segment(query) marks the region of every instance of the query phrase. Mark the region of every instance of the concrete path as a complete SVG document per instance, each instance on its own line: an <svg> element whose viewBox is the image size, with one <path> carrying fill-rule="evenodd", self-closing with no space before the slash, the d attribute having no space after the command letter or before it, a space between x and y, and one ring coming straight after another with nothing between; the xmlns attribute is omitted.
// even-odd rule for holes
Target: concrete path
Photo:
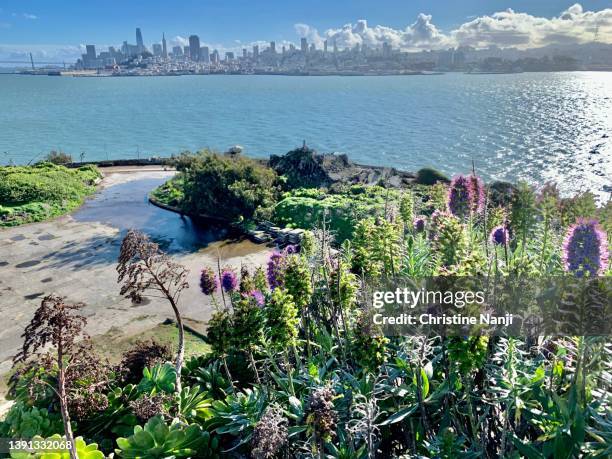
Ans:
<svg viewBox="0 0 612 459"><path fill-rule="evenodd" d="M218 255L222 260L222 264L257 266L266 262L271 248L246 241L224 241L210 242L203 248L194 248L193 240L201 237L189 222L179 216L157 208L146 201L146 191L141 188L143 183L150 189L171 176L172 172L138 169L126 171L108 171L101 185L101 191L72 215L58 218L52 221L0 230L0 315L2 322L0 329L0 376L11 368L11 359L22 342L21 333L45 295L54 293L66 296L69 301L87 303L84 312L89 321L87 330L91 336L105 333L112 327L123 330L126 335L135 335L174 315L168 305L159 299L147 299L138 306L120 297L115 268L122 236L127 227L134 226L148 233L172 235L165 245L171 250L176 261L185 265L190 271L189 279L190 287L181 298L181 310L191 324L203 329L213 310L209 300L199 292L199 271L206 265L216 266Z"/></svg>

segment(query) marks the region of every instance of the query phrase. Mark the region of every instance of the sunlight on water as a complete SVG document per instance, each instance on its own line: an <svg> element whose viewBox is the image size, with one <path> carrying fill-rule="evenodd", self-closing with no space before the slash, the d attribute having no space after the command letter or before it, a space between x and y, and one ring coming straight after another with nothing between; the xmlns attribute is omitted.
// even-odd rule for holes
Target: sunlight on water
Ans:
<svg viewBox="0 0 612 459"><path fill-rule="evenodd" d="M470 170L472 158L485 179L527 180L536 185L554 179L565 192L588 189L606 197L612 174L612 72L574 72L495 75L450 74L437 76L385 77L323 77L209 76L141 78L77 78L0 76L0 162L28 163L52 149L63 149L77 158L83 151L86 160L166 155L207 146L221 150L237 143L244 146L248 155L282 154L305 141L321 152L347 152L356 162L387 165L409 170L431 165L449 174Z"/></svg>

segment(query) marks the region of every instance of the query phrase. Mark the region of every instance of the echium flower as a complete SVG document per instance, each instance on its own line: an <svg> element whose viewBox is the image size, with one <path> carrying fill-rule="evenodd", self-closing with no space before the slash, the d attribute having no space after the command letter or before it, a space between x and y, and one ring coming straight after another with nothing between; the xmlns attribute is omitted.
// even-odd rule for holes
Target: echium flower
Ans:
<svg viewBox="0 0 612 459"><path fill-rule="evenodd" d="M277 457L280 450L287 443L288 437L288 422L279 406L273 406L268 407L259 421L254 428L252 438L252 449L251 453L254 459L271 459Z"/></svg>
<svg viewBox="0 0 612 459"><path fill-rule="evenodd" d="M495 245L501 245L503 246L508 244L509 240L509 233L505 226L501 225L493 228L490 234L490 241Z"/></svg>
<svg viewBox="0 0 612 459"><path fill-rule="evenodd" d="M420 233L424 232L426 223L425 217L421 216L415 218L413 224L414 230L415 232Z"/></svg>
<svg viewBox="0 0 612 459"><path fill-rule="evenodd" d="M589 220L580 218L568 230L563 245L563 260L565 270L581 277L588 273L591 277L602 274L608 269L608 260L609 254L606 234L596 220Z"/></svg>
<svg viewBox="0 0 612 459"><path fill-rule="evenodd" d="M267 265L267 279L269 287L273 289L280 287L284 284L284 273L286 261L286 254L276 251L271 255Z"/></svg>
<svg viewBox="0 0 612 459"><path fill-rule="evenodd" d="M248 297L253 299L257 305L257 306L262 307L264 306L265 302L265 298L263 294L260 290L253 290L247 294Z"/></svg>
<svg viewBox="0 0 612 459"><path fill-rule="evenodd" d="M469 177L471 192L471 208L472 212L476 213L480 213L484 210L485 198L485 189L484 184L480 177L473 174L472 173Z"/></svg>
<svg viewBox="0 0 612 459"><path fill-rule="evenodd" d="M236 290L238 285L238 279L236 273L232 268L227 267L222 270L221 276L221 284L223 288L226 292L232 292Z"/></svg>
<svg viewBox="0 0 612 459"><path fill-rule="evenodd" d="M319 387L312 392L309 399L308 408L308 413L306 421L317 437L325 441L330 441L335 434L337 416L334 407L333 401L335 393L331 387Z"/></svg>
<svg viewBox="0 0 612 459"><path fill-rule="evenodd" d="M201 271L200 282L200 286L201 290L204 295L211 295L215 293L219 287L219 282L218 278L214 272L210 267L206 267Z"/></svg>
<svg viewBox="0 0 612 459"><path fill-rule="evenodd" d="M464 217L470 214L472 202L472 186L469 179L462 175L456 175L452 180L448 191L447 204L448 210L454 215L458 217Z"/></svg>

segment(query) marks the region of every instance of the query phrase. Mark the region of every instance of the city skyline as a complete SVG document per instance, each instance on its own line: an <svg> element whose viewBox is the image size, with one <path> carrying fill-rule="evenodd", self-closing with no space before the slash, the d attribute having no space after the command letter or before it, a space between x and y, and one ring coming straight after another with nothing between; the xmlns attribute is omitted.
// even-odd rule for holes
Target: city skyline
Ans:
<svg viewBox="0 0 612 459"><path fill-rule="evenodd" d="M0 27L0 60L22 59L32 52L36 60L73 60L86 52L85 44L94 44L99 47L120 46L133 32L133 27L140 27L144 34L144 42L150 46L162 43L162 35L166 37L168 50L178 46L188 46L190 36L198 36L202 46L218 50L222 54L233 52L239 55L243 48L264 47L274 40L279 48L293 45L301 49L300 39L305 38L318 48L322 48L324 40L335 42L340 49L363 45L380 49L385 42L397 49L412 51L427 49L443 49L466 45L481 48L493 45L504 48L515 47L520 49L545 46L551 44L568 44L595 41L612 43L612 9L596 8L604 2L583 2L579 5L568 2L547 2L555 4L557 12L547 17L533 16L538 12L519 1L505 1L505 5L512 5L522 9L493 11L487 14L465 16L461 22L444 21L444 15L436 16L432 14L418 13L403 26L376 25L372 20L359 19L326 28L330 21L325 10L319 14L319 20L313 23L295 22L291 25L293 37L286 32L287 24L271 27L269 32L259 30L259 39L249 41L239 38L229 41L221 40L228 34L221 34L216 38L215 28L206 29L202 24L193 30L176 30L171 17L168 21L168 29L158 33L159 27L150 19L132 21L130 29L124 31L120 41L110 38L117 33L114 26L106 30L109 38L102 40L84 37L81 43L73 45L55 45L19 43L9 43L9 37L17 38L21 35L16 26ZM0 11L0 24L6 16L25 23L42 24L45 16L27 12L10 12L5 3ZM44 28L38 27L29 41L44 38ZM102 31L90 29L91 36L96 37ZM430 13L438 8L430 5L425 11ZM240 15L235 22L249 22ZM24 11L25 5L21 4L18 11ZM247 26L244 35L251 33ZM588 5L592 6L594 10L588 10ZM496 1L490 4L502 5ZM213 4L210 11L216 11Z"/></svg>

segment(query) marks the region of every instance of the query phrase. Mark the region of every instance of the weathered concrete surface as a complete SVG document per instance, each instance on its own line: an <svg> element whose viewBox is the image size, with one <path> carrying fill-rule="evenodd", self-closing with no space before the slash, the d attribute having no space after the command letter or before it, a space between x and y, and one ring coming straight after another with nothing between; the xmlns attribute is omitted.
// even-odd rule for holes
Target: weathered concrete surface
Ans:
<svg viewBox="0 0 612 459"><path fill-rule="evenodd" d="M109 171L101 185L101 191L71 216L65 216L51 221L0 230L0 375L10 370L12 357L23 341L20 336L44 295L54 293L66 296L69 301L87 303L83 313L88 317L87 331L92 336L106 333L111 327L123 329L126 334L135 335L174 315L168 305L159 299L151 298L138 305L120 297L115 268L122 235L128 227L142 228L146 233L170 234L170 240L161 240L173 251L173 257L188 268L190 288L182 295L181 308L190 325L203 328L213 309L209 299L201 294L199 288L199 273L204 265L216 265L218 255L222 264L257 266L265 262L271 248L246 241L230 241L212 242L202 249L193 248L193 239L202 235L194 232L192 225L177 215L157 208L148 203L143 189L161 182L170 176L173 172L155 171L129 171L122 167L123 172ZM102 221L92 221L99 216Z"/></svg>

